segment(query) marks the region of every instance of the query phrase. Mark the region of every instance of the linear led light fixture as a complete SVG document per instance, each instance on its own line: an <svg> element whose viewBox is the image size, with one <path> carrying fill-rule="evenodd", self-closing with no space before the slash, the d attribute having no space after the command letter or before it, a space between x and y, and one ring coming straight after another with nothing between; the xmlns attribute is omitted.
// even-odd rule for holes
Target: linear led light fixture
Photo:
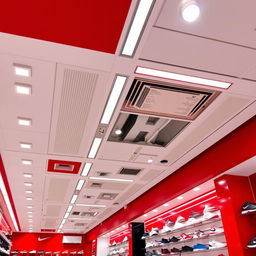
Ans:
<svg viewBox="0 0 256 256"><path fill-rule="evenodd" d="M146 22L150 14L154 1L155 0L140 0L136 10L128 33L122 50L121 55L129 56L133 56L135 50L137 46L143 31Z"/></svg>
<svg viewBox="0 0 256 256"><path fill-rule="evenodd" d="M20 76L27 77L31 77L32 75L32 67L30 66L18 64L14 64L14 69L15 75Z"/></svg>
<svg viewBox="0 0 256 256"><path fill-rule="evenodd" d="M122 179L112 178L98 177L90 177L88 178L94 180L98 180L113 181L128 182L133 182L133 180L127 179Z"/></svg>
<svg viewBox="0 0 256 256"><path fill-rule="evenodd" d="M87 176L89 172L92 165L92 163L85 163L81 176Z"/></svg>
<svg viewBox="0 0 256 256"><path fill-rule="evenodd" d="M17 83L15 83L15 92L18 94L27 95L31 95L32 93L32 89L31 85L27 84Z"/></svg>
<svg viewBox="0 0 256 256"><path fill-rule="evenodd" d="M78 195L74 194L76 195L73 195L70 203L73 204L74 204L77 199Z"/></svg>
<svg viewBox="0 0 256 256"><path fill-rule="evenodd" d="M64 216L64 219L67 219L69 215L69 213L67 211Z"/></svg>
<svg viewBox="0 0 256 256"><path fill-rule="evenodd" d="M67 212L68 213L70 213L73 207L72 205L68 206L66 213Z"/></svg>
<svg viewBox="0 0 256 256"><path fill-rule="evenodd" d="M106 205L102 205L92 204L76 204L76 206L83 207L94 207L103 208L108 207Z"/></svg>
<svg viewBox="0 0 256 256"><path fill-rule="evenodd" d="M118 101L123 88L127 79L127 77L125 76L117 75L115 78L113 88L110 95L106 106L101 120L101 124L109 124L111 118L115 108Z"/></svg>
<svg viewBox="0 0 256 256"><path fill-rule="evenodd" d="M92 145L90 149L90 151L88 155L88 158L95 158L95 157L97 153L99 148L102 141L102 138L94 138L93 144Z"/></svg>
<svg viewBox="0 0 256 256"><path fill-rule="evenodd" d="M223 89L228 89L232 84L231 82L227 82L214 80L197 77L193 76L170 72L166 71L158 70L150 68L138 66L135 71L136 74L151 76L161 78L178 81L208 86L215 87Z"/></svg>
<svg viewBox="0 0 256 256"><path fill-rule="evenodd" d="M84 184L85 180L79 180L79 181L77 185L76 190L79 190L79 192L82 188Z"/></svg>
<svg viewBox="0 0 256 256"><path fill-rule="evenodd" d="M4 182L2 178L2 175L0 175L0 189L4 198L5 202L9 212L11 218L15 229L17 230L15 231L19 231L19 230L14 212L11 204L9 198Z"/></svg>

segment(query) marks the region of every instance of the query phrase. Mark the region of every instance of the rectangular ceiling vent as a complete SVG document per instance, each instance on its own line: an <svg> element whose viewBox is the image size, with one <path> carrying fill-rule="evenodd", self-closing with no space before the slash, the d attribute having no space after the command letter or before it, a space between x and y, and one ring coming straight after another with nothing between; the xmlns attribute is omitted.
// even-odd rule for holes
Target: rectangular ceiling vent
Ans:
<svg viewBox="0 0 256 256"><path fill-rule="evenodd" d="M86 223L76 223L73 225L77 227L80 226L78 227L82 226L86 226L88 224Z"/></svg>
<svg viewBox="0 0 256 256"><path fill-rule="evenodd" d="M119 173L119 174L126 175L136 175L142 170L140 169L134 169L126 168L122 168L120 172Z"/></svg>
<svg viewBox="0 0 256 256"><path fill-rule="evenodd" d="M157 118L157 120L152 117L143 115L138 115L126 113L120 113L118 118L109 136L108 141L117 142L133 143L142 146L142 145L164 147L168 145L171 141L175 139L177 135L181 133L190 123L190 122L186 120L182 120L162 118ZM116 131L122 131L118 133Z"/></svg>
<svg viewBox="0 0 256 256"><path fill-rule="evenodd" d="M90 187L93 188L101 188L103 184L101 183L93 183L95 182L91 183Z"/></svg>
<svg viewBox="0 0 256 256"><path fill-rule="evenodd" d="M97 212L82 212L81 215L83 217L94 217L99 213Z"/></svg>
<svg viewBox="0 0 256 256"><path fill-rule="evenodd" d="M101 177L107 176L110 174L107 172L97 172L98 176L103 176Z"/></svg>
<svg viewBox="0 0 256 256"><path fill-rule="evenodd" d="M220 93L220 92L208 89L203 89L190 86L184 86L180 84L173 84L160 81L147 80L139 78L135 78L127 95L121 110L127 112L150 115L157 116L178 118L179 119L193 120L216 98ZM153 125L157 120L149 119L149 124Z"/></svg>
<svg viewBox="0 0 256 256"><path fill-rule="evenodd" d="M55 165L54 163L54 168L55 170L70 171L70 172L74 170L74 165L66 164L62 164L56 163Z"/></svg>
<svg viewBox="0 0 256 256"><path fill-rule="evenodd" d="M102 193L96 198L98 199L109 200L113 200L119 195L117 193Z"/></svg>
<svg viewBox="0 0 256 256"><path fill-rule="evenodd" d="M81 213L78 211L74 211L73 210L72 215L77 216Z"/></svg>

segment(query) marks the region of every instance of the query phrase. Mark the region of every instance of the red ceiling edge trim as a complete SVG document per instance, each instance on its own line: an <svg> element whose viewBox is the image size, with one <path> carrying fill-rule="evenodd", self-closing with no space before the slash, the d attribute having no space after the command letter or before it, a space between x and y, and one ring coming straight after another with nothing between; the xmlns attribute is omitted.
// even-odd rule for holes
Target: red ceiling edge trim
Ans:
<svg viewBox="0 0 256 256"><path fill-rule="evenodd" d="M9 199L13 210L14 215L16 219L16 220L19 230L21 230L21 229L17 213L15 205L13 199L9 184L8 180L4 166L1 155L0 156L0 172L2 176L3 181L6 188L6 190L8 194ZM10 225L13 226L14 228L14 225Z"/></svg>
<svg viewBox="0 0 256 256"><path fill-rule="evenodd" d="M255 145L256 137L256 116L246 122L206 150L153 187L123 208L117 212L87 233L86 236L87 241L91 241L95 239L99 236L113 229L137 218L147 212L169 201L199 185L221 174L227 170L256 155L256 149Z"/></svg>

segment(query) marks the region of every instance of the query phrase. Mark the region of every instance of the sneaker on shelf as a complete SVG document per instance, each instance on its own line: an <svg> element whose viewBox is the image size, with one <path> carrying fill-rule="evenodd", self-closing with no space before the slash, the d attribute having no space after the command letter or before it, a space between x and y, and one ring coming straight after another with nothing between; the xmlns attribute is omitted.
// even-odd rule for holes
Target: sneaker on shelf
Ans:
<svg viewBox="0 0 256 256"><path fill-rule="evenodd" d="M220 242L213 240L214 241L210 241L209 244L209 249L213 249L225 247L228 245L225 243Z"/></svg>
<svg viewBox="0 0 256 256"><path fill-rule="evenodd" d="M169 240L165 238L162 238L160 242L162 243L160 244L165 244L169 243Z"/></svg>
<svg viewBox="0 0 256 256"><path fill-rule="evenodd" d="M158 241L156 240L154 241L152 246L155 247L162 245L161 241Z"/></svg>
<svg viewBox="0 0 256 256"><path fill-rule="evenodd" d="M208 206L210 205L205 205L204 211L203 218L202 220L204 221L209 220L214 218L218 218L222 215L220 215L220 211L218 210L214 207Z"/></svg>
<svg viewBox="0 0 256 256"><path fill-rule="evenodd" d="M178 216L175 223L173 227L173 230L181 228L185 226L185 218L182 216Z"/></svg>
<svg viewBox="0 0 256 256"><path fill-rule="evenodd" d="M84 254L84 250L80 250L82 251L78 251L77 254Z"/></svg>
<svg viewBox="0 0 256 256"><path fill-rule="evenodd" d="M146 237L149 237L149 232L145 232L141 238L142 239L144 240Z"/></svg>
<svg viewBox="0 0 256 256"><path fill-rule="evenodd" d="M250 241L247 246L249 248L256 248L256 237L255 237L251 240Z"/></svg>
<svg viewBox="0 0 256 256"><path fill-rule="evenodd" d="M179 238L180 238L181 241L188 240L193 238L194 237L185 233L182 233Z"/></svg>
<svg viewBox="0 0 256 256"><path fill-rule="evenodd" d="M170 251L167 249L161 249L161 254L166 255L166 254L170 254Z"/></svg>
<svg viewBox="0 0 256 256"><path fill-rule="evenodd" d="M176 242L180 241L180 239L174 236L168 240L170 241L168 242Z"/></svg>
<svg viewBox="0 0 256 256"><path fill-rule="evenodd" d="M152 228L151 233L150 231L149 236L152 236L160 234L159 233L159 229L157 228Z"/></svg>
<svg viewBox="0 0 256 256"><path fill-rule="evenodd" d="M193 251L208 250L209 248L210 247L202 244L197 243L199 244L197 244L193 245L192 249L193 247Z"/></svg>
<svg viewBox="0 0 256 256"><path fill-rule="evenodd" d="M202 213L200 213L194 210L192 210L188 219L186 223L186 225L192 225L198 223L202 221Z"/></svg>
<svg viewBox="0 0 256 256"><path fill-rule="evenodd" d="M125 249L124 248L120 248L119 253L125 253Z"/></svg>
<svg viewBox="0 0 256 256"><path fill-rule="evenodd" d="M168 226L164 225L166 226L162 226L164 227L160 230L160 233L164 233L172 231L172 228Z"/></svg>
<svg viewBox="0 0 256 256"><path fill-rule="evenodd" d="M115 246L117 244L116 241L113 241L112 246Z"/></svg>
<svg viewBox="0 0 256 256"><path fill-rule="evenodd" d="M145 248L149 248L153 246L153 243L151 242L147 242L145 246Z"/></svg>
<svg viewBox="0 0 256 256"><path fill-rule="evenodd" d="M128 241L128 237L126 236L125 236L122 242L123 242L123 243Z"/></svg>
<svg viewBox="0 0 256 256"><path fill-rule="evenodd" d="M33 250L28 252L31 254L35 254L36 252L36 250Z"/></svg>
<svg viewBox="0 0 256 256"><path fill-rule="evenodd" d="M153 256L157 255L161 255L161 251L157 250L154 250L152 251L153 255L152 253Z"/></svg>
<svg viewBox="0 0 256 256"><path fill-rule="evenodd" d="M181 249L182 252L186 252L193 251L193 248L189 246L183 246Z"/></svg>
<svg viewBox="0 0 256 256"><path fill-rule="evenodd" d="M172 227L175 223L169 219L167 221L166 219L165 226Z"/></svg>
<svg viewBox="0 0 256 256"><path fill-rule="evenodd" d="M208 232L209 235L211 236L219 234L224 233L224 231L223 227L211 227L211 228Z"/></svg>
<svg viewBox="0 0 256 256"><path fill-rule="evenodd" d="M154 254L152 252L148 251L146 251L145 256L152 256Z"/></svg>
<svg viewBox="0 0 256 256"><path fill-rule="evenodd" d="M205 231L198 230L193 234L193 238L196 239L205 237L209 235L210 234L203 232Z"/></svg>
<svg viewBox="0 0 256 256"><path fill-rule="evenodd" d="M248 202L245 202L242 207L241 212L241 214L249 214L256 213L256 204Z"/></svg>
<svg viewBox="0 0 256 256"><path fill-rule="evenodd" d="M182 251L179 249L174 247L174 248L171 249L171 254L176 253L180 253Z"/></svg>
<svg viewBox="0 0 256 256"><path fill-rule="evenodd" d="M63 254L68 254L68 250L66 250L61 253Z"/></svg>

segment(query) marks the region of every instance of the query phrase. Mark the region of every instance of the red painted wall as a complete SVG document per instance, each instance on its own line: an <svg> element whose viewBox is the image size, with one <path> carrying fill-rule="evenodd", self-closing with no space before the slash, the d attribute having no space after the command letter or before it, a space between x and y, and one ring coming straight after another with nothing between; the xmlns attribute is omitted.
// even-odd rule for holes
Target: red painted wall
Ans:
<svg viewBox="0 0 256 256"><path fill-rule="evenodd" d="M12 246L11 250L17 250L22 251L20 250L30 251L35 250L56 251L63 251L67 250L72 251L76 251L85 250L87 245L85 242L85 237L83 234L82 242L83 243L78 245L76 244L63 244L62 242L63 234L43 233L22 233L14 232L12 238ZM38 241L38 238L46 238L48 237L50 238L42 241Z"/></svg>
<svg viewBox="0 0 256 256"><path fill-rule="evenodd" d="M86 238L89 242L102 234L106 232L133 220L147 212L159 206L208 180L217 176L229 169L250 158L256 155L256 148L255 144L256 138L256 117L254 117L239 127L231 133L209 148L165 179L139 197L124 208L119 211L86 234Z"/></svg>
<svg viewBox="0 0 256 256"><path fill-rule="evenodd" d="M41 1L29 0L24 1L1 1L0 30L2 32L43 40L84 48L111 53L115 53L116 49L130 5L131 0L110 0L106 1L84 0L45 0Z"/></svg>

